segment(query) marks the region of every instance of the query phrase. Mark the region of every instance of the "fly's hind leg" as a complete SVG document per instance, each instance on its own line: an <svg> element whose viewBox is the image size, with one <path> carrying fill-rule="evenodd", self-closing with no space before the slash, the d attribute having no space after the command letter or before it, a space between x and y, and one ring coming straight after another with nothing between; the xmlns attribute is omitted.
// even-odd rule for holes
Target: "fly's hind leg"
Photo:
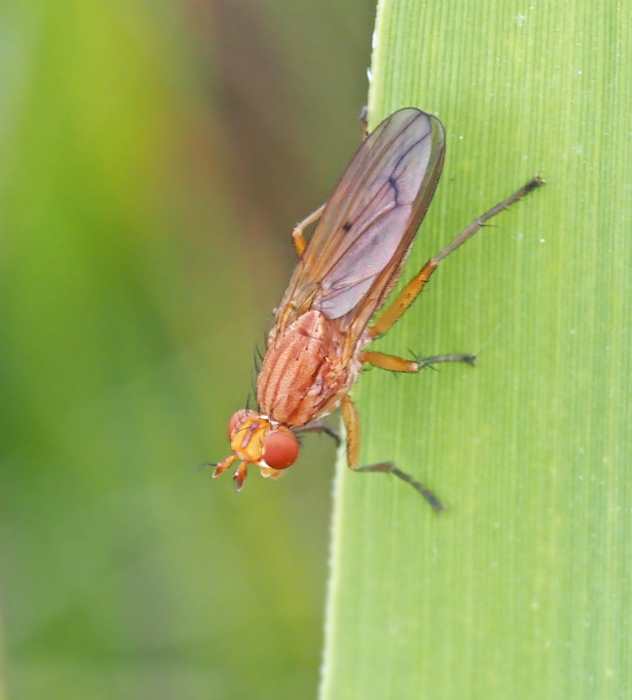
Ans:
<svg viewBox="0 0 632 700"><path fill-rule="evenodd" d="M302 256L307 244L304 237L303 233L306 228L320 219L326 205L324 204L295 226L292 232L293 243L299 259Z"/></svg>
<svg viewBox="0 0 632 700"><path fill-rule="evenodd" d="M375 338L384 333L399 319L419 295L432 274L441 261L470 238L488 221L531 192L546 183L541 177L537 175L513 194L475 220L445 248L425 264L418 274L411 280L368 330L371 338Z"/></svg>
<svg viewBox="0 0 632 700"><path fill-rule="evenodd" d="M421 270L406 286L397 296L393 302L384 310L375 323L369 326L368 330L371 340L388 331L410 306L421 292L432 274L438 265L438 261L434 258L427 262Z"/></svg>
<svg viewBox="0 0 632 700"><path fill-rule="evenodd" d="M364 105L359 116L359 120L361 124L362 134L362 141L365 142L369 135L368 124L368 106Z"/></svg>
<svg viewBox="0 0 632 700"><path fill-rule="evenodd" d="M425 498L436 512L440 512L446 508L429 489L410 475L400 470L391 462L384 462L362 466L358 466L359 454L359 420L357 410L348 395L343 398L341 405L341 410L347 434L347 458L349 467L353 470L359 472L382 472L391 473L409 484Z"/></svg>

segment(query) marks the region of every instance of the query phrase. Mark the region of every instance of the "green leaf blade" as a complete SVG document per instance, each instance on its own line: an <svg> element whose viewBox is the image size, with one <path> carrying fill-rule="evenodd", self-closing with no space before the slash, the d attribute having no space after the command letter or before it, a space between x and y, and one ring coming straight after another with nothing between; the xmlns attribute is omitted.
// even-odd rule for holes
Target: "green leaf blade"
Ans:
<svg viewBox="0 0 632 700"><path fill-rule="evenodd" d="M391 458L430 486L449 509L438 518L414 492L391 477L349 474L342 458L339 465L322 698L595 698L624 697L632 682L630 559L632 486L629 429L632 424L631 334L632 192L628 182L632 164L629 130L632 56L623 36L632 11L623 4L587 8L577 3L504 4L494 8L477 1L431 6L413 1L380 3L369 105L372 126L393 110L411 103L438 115L447 127L448 147L443 179L404 272L402 284L472 220L540 171L549 183L501 216L442 264L421 297L378 346L393 354L471 352L478 355L477 367L451 366L400 379L374 370L363 376L352 394L361 415L363 464Z"/></svg>

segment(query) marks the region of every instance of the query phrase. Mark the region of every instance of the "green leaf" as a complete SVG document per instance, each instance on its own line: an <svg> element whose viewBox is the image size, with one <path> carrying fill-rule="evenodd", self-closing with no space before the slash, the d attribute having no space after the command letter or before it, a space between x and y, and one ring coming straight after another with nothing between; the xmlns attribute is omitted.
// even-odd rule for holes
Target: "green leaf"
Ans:
<svg viewBox="0 0 632 700"><path fill-rule="evenodd" d="M581 699L628 697L632 681L631 504L632 346L632 212L630 115L632 103L632 49L626 33L632 24L632 7L629 3L515 2L384 0L378 7L369 107L372 126L400 106L415 105L438 115L446 126L448 147L442 180L403 276L403 283L471 221L540 172L549 184L515 206L442 263L419 300L377 347L394 354L472 352L478 356L477 368L455 365L400 378L375 370L363 375L352 395L361 414L361 463L391 459L429 485L448 508L438 517L410 487L388 476L352 474L341 459L338 466L321 700L389 698Z"/></svg>

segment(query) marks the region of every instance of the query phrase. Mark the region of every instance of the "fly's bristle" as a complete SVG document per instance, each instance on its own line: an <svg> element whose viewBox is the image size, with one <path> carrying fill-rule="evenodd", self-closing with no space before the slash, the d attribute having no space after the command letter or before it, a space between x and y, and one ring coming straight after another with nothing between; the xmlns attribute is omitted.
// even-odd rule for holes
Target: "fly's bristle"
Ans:
<svg viewBox="0 0 632 700"><path fill-rule="evenodd" d="M257 411L260 412L260 408L257 400L256 399L257 394L256 383L257 377L255 376L252 380L251 392L248 396L256 402ZM250 408L250 406L247 407Z"/></svg>

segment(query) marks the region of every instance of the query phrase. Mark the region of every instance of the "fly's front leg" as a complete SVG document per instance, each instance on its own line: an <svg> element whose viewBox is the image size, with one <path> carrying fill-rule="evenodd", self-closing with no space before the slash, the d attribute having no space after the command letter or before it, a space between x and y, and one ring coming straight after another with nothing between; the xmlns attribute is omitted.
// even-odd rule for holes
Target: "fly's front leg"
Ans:
<svg viewBox="0 0 632 700"><path fill-rule="evenodd" d="M339 433L333 428L320 420L294 430L295 433L299 433L313 432L324 433L331 437L335 441L337 446L340 446L341 441Z"/></svg>
<svg viewBox="0 0 632 700"><path fill-rule="evenodd" d="M384 472L391 473L409 484L425 497L436 512L440 512L445 509L443 505L430 490L410 475L400 470L391 462L385 462L362 466L358 466L359 456L359 420L357 410L348 395L342 399L341 410L347 434L347 454L348 466L353 470L359 472Z"/></svg>
<svg viewBox="0 0 632 700"><path fill-rule="evenodd" d="M323 212L326 205L325 203L293 228L292 235L293 243L299 258L302 256L307 244L303 235L305 228L319 220Z"/></svg>

